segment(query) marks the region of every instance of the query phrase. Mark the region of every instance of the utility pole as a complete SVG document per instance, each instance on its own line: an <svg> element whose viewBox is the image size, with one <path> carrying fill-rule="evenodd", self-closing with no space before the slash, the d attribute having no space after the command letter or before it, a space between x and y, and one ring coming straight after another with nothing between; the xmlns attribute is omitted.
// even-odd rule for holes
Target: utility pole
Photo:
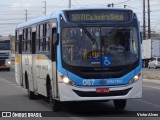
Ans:
<svg viewBox="0 0 160 120"><path fill-rule="evenodd" d="M44 2L44 8L43 6L44 10L44 15L46 15L46 1L42 1Z"/></svg>
<svg viewBox="0 0 160 120"><path fill-rule="evenodd" d="M71 0L69 0L69 8L71 8Z"/></svg>
<svg viewBox="0 0 160 120"><path fill-rule="evenodd" d="M148 39L152 38L151 37L151 32L150 19L150 0L148 0Z"/></svg>
<svg viewBox="0 0 160 120"><path fill-rule="evenodd" d="M112 3L111 5L113 9L114 5L114 4Z"/></svg>
<svg viewBox="0 0 160 120"><path fill-rule="evenodd" d="M28 17L28 12L26 8L25 11L25 19L27 23Z"/></svg>
<svg viewBox="0 0 160 120"><path fill-rule="evenodd" d="M143 0L143 40L147 39L146 38L146 23L145 10L145 0Z"/></svg>

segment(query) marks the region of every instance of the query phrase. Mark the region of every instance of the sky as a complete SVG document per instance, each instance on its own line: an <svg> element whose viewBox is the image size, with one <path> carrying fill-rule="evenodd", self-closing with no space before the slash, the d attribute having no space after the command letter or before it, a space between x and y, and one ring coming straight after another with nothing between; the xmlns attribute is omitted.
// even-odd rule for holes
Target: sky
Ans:
<svg viewBox="0 0 160 120"><path fill-rule="evenodd" d="M44 15L44 1L46 1L47 9L47 14L49 14L56 11L64 8L68 8L68 6L69 0L0 0L0 35L7 36L10 34L13 35L15 34L15 29L17 24L24 22L25 22L26 18L25 14L27 9L28 16L27 17L28 20L30 20ZM71 3L71 7L74 8L87 8L91 7L94 8L98 7L102 8L102 7L106 8L108 4L114 3L114 7L117 8L123 8L125 4L126 6L127 4L126 8L132 9L137 15L139 19L141 27L143 24L143 0L72 0ZM159 24L160 18L160 0L150 0L150 7L151 13L150 11L151 17L151 31L155 31L156 33L160 33L160 22ZM146 0L146 19L147 17L147 1L149 0Z"/></svg>

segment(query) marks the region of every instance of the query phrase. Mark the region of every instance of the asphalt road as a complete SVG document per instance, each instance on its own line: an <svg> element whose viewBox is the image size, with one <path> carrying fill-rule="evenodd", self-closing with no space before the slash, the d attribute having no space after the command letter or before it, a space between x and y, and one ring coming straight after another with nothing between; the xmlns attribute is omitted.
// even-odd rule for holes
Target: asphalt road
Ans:
<svg viewBox="0 0 160 120"><path fill-rule="evenodd" d="M109 119L114 119L114 116L122 116L127 116L128 112L131 111L135 111L137 115L137 113L142 113L146 111L154 112L159 111L160 111L160 83L154 83L144 81L143 84L143 98L141 99L128 100L128 102L124 112L119 112L118 110L115 114L115 111L114 106L112 101L106 102L94 102L88 103L90 102L80 103L64 103L61 111L56 113L52 111L51 106L46 102L44 98L40 98L36 100L29 100L27 95L27 91L17 85L15 81L14 71L13 67L10 72L4 71L0 71L0 111L48 111L58 118L56 119L63 119L64 116L66 118L64 119L79 120L86 120L90 119L97 120L97 116L99 120L106 120L107 115L108 116L113 116ZM160 119L160 115L159 113L159 117L152 118L154 117L142 117L139 119L144 120L151 120ZM127 120L129 119L127 117L124 118L122 117L118 119ZM130 119L134 119L134 117L130 118ZM50 119L52 118L47 118Z"/></svg>

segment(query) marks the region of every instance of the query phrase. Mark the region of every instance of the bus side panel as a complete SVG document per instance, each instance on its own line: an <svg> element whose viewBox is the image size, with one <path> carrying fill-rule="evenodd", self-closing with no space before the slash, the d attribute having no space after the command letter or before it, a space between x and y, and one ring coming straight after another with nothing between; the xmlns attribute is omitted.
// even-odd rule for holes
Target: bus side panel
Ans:
<svg viewBox="0 0 160 120"><path fill-rule="evenodd" d="M29 83L30 91L34 91L34 85L33 80L32 67L32 61L33 57L32 59L32 54L28 54L27 57L28 62L27 60L28 64L27 62L26 67L28 69L26 69L28 77Z"/></svg>
<svg viewBox="0 0 160 120"><path fill-rule="evenodd" d="M17 84L21 86L22 84L22 72L21 69L22 71L21 64L21 54L15 54L15 76Z"/></svg>
<svg viewBox="0 0 160 120"><path fill-rule="evenodd" d="M23 67L22 71L23 79L22 83L23 83L25 87L26 85L27 80L28 80L30 79L28 77L28 55L24 53L23 55L22 53L22 69ZM29 86L31 89L30 82L28 81L29 83Z"/></svg>
<svg viewBox="0 0 160 120"><path fill-rule="evenodd" d="M47 89L46 84L47 75L49 75L49 69L51 69L51 62L45 54L39 54L38 57L38 63L39 69L38 70L39 72L37 86L38 84L38 93L43 95L46 96L47 96L47 91L46 87Z"/></svg>
<svg viewBox="0 0 160 120"><path fill-rule="evenodd" d="M32 65L31 70L32 74L31 72L32 75L33 85L34 92L38 93L36 92L38 92L37 80L37 76L38 74L37 73L39 72L37 67L38 63L38 61L36 59L36 55L34 54L32 54Z"/></svg>

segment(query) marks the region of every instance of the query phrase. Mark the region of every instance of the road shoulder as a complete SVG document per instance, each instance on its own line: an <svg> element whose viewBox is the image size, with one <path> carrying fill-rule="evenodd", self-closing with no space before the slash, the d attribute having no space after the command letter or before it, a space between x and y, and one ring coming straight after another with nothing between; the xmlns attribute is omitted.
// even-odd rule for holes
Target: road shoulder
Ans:
<svg viewBox="0 0 160 120"><path fill-rule="evenodd" d="M143 79L143 82L147 82L151 83L160 84L160 80L150 79Z"/></svg>

